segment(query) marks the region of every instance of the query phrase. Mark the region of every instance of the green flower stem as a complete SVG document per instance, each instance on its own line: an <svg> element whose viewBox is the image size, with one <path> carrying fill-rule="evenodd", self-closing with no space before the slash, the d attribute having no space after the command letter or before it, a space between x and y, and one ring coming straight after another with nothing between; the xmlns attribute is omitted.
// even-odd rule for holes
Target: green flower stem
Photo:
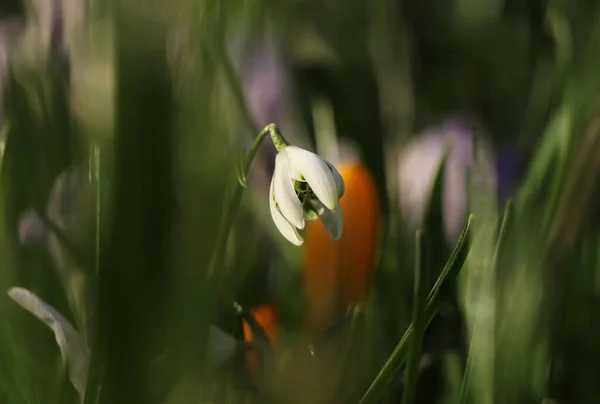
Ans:
<svg viewBox="0 0 600 404"><path fill-rule="evenodd" d="M272 124L269 124L266 129L269 129L269 132L271 136L272 141L278 152L280 152L288 146L289 146L289 142L285 139L279 130L276 125Z"/></svg>
<svg viewBox="0 0 600 404"><path fill-rule="evenodd" d="M502 247L503 247L507 230L512 213L512 201L509 200L506 204L495 247L492 255L490 276L495 276L498 263L498 258ZM468 401L470 390L470 379L473 368L472 358L475 333L477 328L475 328L470 338L470 342L460 393L460 404L466 404ZM474 327L477 327L477 313Z"/></svg>
<svg viewBox="0 0 600 404"><path fill-rule="evenodd" d="M222 47L223 51L220 52L220 57L226 78L230 85L234 97L242 115L242 119L249 133L256 133L257 129L254 120L245 100L245 99L239 77L228 54L224 45Z"/></svg>
<svg viewBox="0 0 600 404"><path fill-rule="evenodd" d="M371 385L360 401L360 404L375 403L379 402L387 389L407 359L408 349L408 343L411 339L415 328L413 323L411 323L405 333ZM429 294L425 310L424 325L424 330L428 327L436 314L439 301L441 288L449 277L455 277L461 269L466 259L469 247L469 231L472 219L472 216L470 216L456 247L452 253Z"/></svg>
<svg viewBox="0 0 600 404"><path fill-rule="evenodd" d="M215 274L218 269L222 268L224 260L224 254L231 229L240 206L244 189L247 185L246 178L253 160L265 136L269 134L274 144L278 151L290 144L283 137L275 124L271 123L262 130L255 139L251 147L240 164L238 175L238 184L235 188L226 209L219 228L216 245L211 258L208 274L210 278ZM242 87L239 77L227 52L225 46L222 46L222 50L218 56L222 64L225 75L242 116L242 119L247 130L251 133L256 133L256 126L243 94Z"/></svg>
<svg viewBox="0 0 600 404"><path fill-rule="evenodd" d="M418 378L422 350L423 336L426 326L425 321L425 311L426 307L425 296L425 288L428 283L427 269L422 266L427 264L423 262L426 255L424 249L423 234L419 229L416 235L416 257L414 287L413 312L413 318L412 322L414 331L411 337L409 354L405 379L405 385L403 393L402 404L414 404L416 397L416 386Z"/></svg>
<svg viewBox="0 0 600 404"><path fill-rule="evenodd" d="M245 187L245 179L248 173L253 160L262 142L267 134L270 134L272 139L276 136L272 133L279 133L277 127L273 124L269 124L257 135L251 147L248 151L241 167L242 171L238 175L239 183L235 184L235 188L222 218L217 237L217 241L210 262L208 275L211 277L223 266L225 252L228 239L240 206Z"/></svg>

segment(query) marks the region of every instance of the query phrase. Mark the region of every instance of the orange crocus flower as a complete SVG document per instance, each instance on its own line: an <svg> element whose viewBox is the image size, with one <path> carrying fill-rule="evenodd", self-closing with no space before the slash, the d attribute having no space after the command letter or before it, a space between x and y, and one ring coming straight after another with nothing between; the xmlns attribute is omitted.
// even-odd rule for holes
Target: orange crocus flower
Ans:
<svg viewBox="0 0 600 404"><path fill-rule="evenodd" d="M376 257L380 239L380 208L374 180L366 167L359 161L347 161L336 166L345 183L345 192L340 201L344 216L344 228L342 238L337 242L332 241L322 223L318 221L307 223L305 233L305 243L303 248L302 267L304 286L307 301L306 316L307 327L311 330L317 331L327 326L338 308L361 302L367 298L371 288Z"/></svg>
<svg viewBox="0 0 600 404"><path fill-rule="evenodd" d="M271 344L275 344L277 337L277 325L279 314L279 312L276 306L272 304L265 304L250 310L259 325L260 324L264 330ZM252 375L257 375L260 368L259 352L250 351L246 353L246 364L249 371ZM249 324L243 319L243 330L244 340L247 342L253 342L254 338L252 330Z"/></svg>

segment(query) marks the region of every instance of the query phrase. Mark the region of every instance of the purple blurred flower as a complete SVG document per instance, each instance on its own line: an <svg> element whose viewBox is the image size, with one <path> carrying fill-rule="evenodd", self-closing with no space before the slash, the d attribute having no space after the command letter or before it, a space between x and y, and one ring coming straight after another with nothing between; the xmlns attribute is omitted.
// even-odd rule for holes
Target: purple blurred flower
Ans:
<svg viewBox="0 0 600 404"><path fill-rule="evenodd" d="M73 247L77 249L84 245L90 240L92 219L91 203L92 199L92 188L84 171L77 169L69 169L62 172L56 179L50 194L46 211L46 216L56 228L60 229ZM83 270L73 256L72 251L66 246L58 235L45 225L44 221L33 211L27 211L21 216L19 224L19 240L26 245L41 245L47 247L59 278L64 287L71 310L76 318L80 320L83 327L87 328L90 317L88 304L85 299L85 276Z"/></svg>
<svg viewBox="0 0 600 404"><path fill-rule="evenodd" d="M4 135L3 126L5 122L4 109L9 58L11 63L22 63L31 67L45 66L45 62L51 58L57 58L61 61L68 60L83 24L84 8L84 0L29 0L25 2L27 9L25 21L14 19L0 21L0 135ZM17 72L21 69L17 68Z"/></svg>
<svg viewBox="0 0 600 404"><path fill-rule="evenodd" d="M271 37L267 37L249 46L245 46L242 41L237 45L238 50L232 52L236 55L237 65L240 75L242 87L248 107L256 127L261 129L270 123L276 123L290 142L305 148L309 146L302 126L297 118L293 103L294 91L290 65L285 53L278 42ZM277 152L272 144L268 141L263 144L261 153L257 156L257 160L262 162L253 166L263 165L265 169L265 185L267 189L274 166L274 162ZM249 138L247 147L252 143Z"/></svg>
<svg viewBox="0 0 600 404"><path fill-rule="evenodd" d="M524 174L527 162L523 150L513 145L504 145L498 152L498 157L496 163L496 167L498 182L498 193L499 199L503 202L512 197L520 182Z"/></svg>
<svg viewBox="0 0 600 404"><path fill-rule="evenodd" d="M37 213L33 210L29 210L22 215L19 221L19 240L22 245L42 245L47 243L48 231Z"/></svg>
<svg viewBox="0 0 600 404"><path fill-rule="evenodd" d="M290 83L289 70L282 53L278 51L274 42L266 40L260 43L251 51L250 56L242 64L242 74L243 88L246 95L250 110L257 126L261 128L272 122L280 125L288 102Z"/></svg>
<svg viewBox="0 0 600 404"><path fill-rule="evenodd" d="M403 216L411 226L417 227L421 226L429 198L446 141L451 140L451 148L446 162L443 195L443 203L444 229L448 238L453 239L459 236L466 219L468 196L468 174L472 180L495 188L496 179L494 171L492 154L487 146L481 139L477 139L477 150L473 149L473 135L474 123L467 117L454 117L444 122L439 126L425 132L406 147L401 154L398 166L399 192L400 209Z"/></svg>
<svg viewBox="0 0 600 404"><path fill-rule="evenodd" d="M54 57L66 60L77 40L83 24L85 5L84 0L28 0L26 4L27 8L27 14L25 28L20 39L19 50L29 62L43 60Z"/></svg>
<svg viewBox="0 0 600 404"><path fill-rule="evenodd" d="M0 136L4 136L5 113L4 109L5 101L5 95L7 91L8 80L9 55L14 42L15 32L18 28L18 24L16 20L2 20L0 23Z"/></svg>
<svg viewBox="0 0 600 404"><path fill-rule="evenodd" d="M85 173L77 169L70 169L62 172L56 179L50 194L46 211L46 216L57 228L61 229L73 244L78 245L84 242L89 233L92 213L91 208L92 195L89 181ZM44 245L48 247L57 270L62 280L66 282L71 272L77 269L69 253L64 247L58 237L50 231L35 211L29 210L22 215L19 222L19 239L23 245Z"/></svg>

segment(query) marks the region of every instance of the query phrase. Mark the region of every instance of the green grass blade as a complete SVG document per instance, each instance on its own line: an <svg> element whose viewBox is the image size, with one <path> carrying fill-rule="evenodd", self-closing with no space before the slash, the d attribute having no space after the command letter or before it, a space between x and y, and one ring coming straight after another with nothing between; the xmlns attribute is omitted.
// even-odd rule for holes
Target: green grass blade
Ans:
<svg viewBox="0 0 600 404"><path fill-rule="evenodd" d="M469 396L470 389L471 375L477 366L473 361L474 353L477 349L477 343L481 344L484 343L488 346L489 341L482 341L483 334L480 327L483 321L480 315L476 311L472 334L471 332L469 350L467 356L467 360L460 393L460 404L466 404ZM490 276L495 276L499 253L502 247L508 225L512 212L512 202L508 201L506 205L492 257ZM485 364L486 368L493 367L493 355L491 364ZM493 396L493 391L491 392L486 392L486 397ZM491 336L486 332L486 338ZM490 292L495 293L494 288ZM478 397L479 401L483 398ZM493 379L493 372L492 374L492 381ZM479 385L482 383L476 383Z"/></svg>
<svg viewBox="0 0 600 404"><path fill-rule="evenodd" d="M379 373L365 394L360 401L360 404L374 403L379 401L406 360L408 348L408 342L412 335L415 326L411 323L403 336ZM469 246L469 233L472 217L471 215L468 220L465 228L454 250L429 294L425 311L425 328L429 325L436 313L438 303L442 288L447 279L456 276L462 267L466 259Z"/></svg>
<svg viewBox="0 0 600 404"><path fill-rule="evenodd" d="M426 268L423 268L426 255L424 245L423 235L420 230L416 232L416 255L415 272L414 289L413 318L412 322L414 331L412 335L405 382L402 404L411 404L415 402L416 394L416 389L423 342L423 337L426 326L425 321L425 311L426 307L425 296L425 289L428 282L428 272Z"/></svg>

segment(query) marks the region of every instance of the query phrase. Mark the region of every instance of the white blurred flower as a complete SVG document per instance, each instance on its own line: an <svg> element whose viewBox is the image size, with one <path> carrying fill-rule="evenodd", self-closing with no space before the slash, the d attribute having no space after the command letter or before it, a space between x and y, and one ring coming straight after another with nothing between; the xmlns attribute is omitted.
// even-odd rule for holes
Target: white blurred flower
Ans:
<svg viewBox="0 0 600 404"><path fill-rule="evenodd" d="M8 290L9 297L22 307L46 324L54 333L56 341L60 351L63 363L67 364L69 373L69 379L80 396L82 402L84 401L90 358L90 351L81 333L61 314L54 308L27 289L19 287L13 287ZM231 359L238 349L238 341L232 336L226 333L216 326L210 324L207 348L206 363L208 371L214 371Z"/></svg>
<svg viewBox="0 0 600 404"><path fill-rule="evenodd" d="M231 335L225 332L218 327L210 324L208 339L208 349L206 358L207 368L210 369L217 369L230 359L236 351L238 341Z"/></svg>
<svg viewBox="0 0 600 404"><path fill-rule="evenodd" d="M79 247L84 246L92 234L93 213L92 208L93 195L90 181L86 171L79 168L70 168L63 171L57 176L50 193L46 210L46 217L59 229L65 233L71 243ZM66 286L69 282L71 276L80 270L75 263L60 239L54 232L48 229L34 209L26 212L21 216L19 224L19 235L21 243L25 245L43 243L47 245L59 276Z"/></svg>
<svg viewBox="0 0 600 404"><path fill-rule="evenodd" d="M5 126L6 121L5 116L5 97L8 92L8 79L10 54L15 49L15 42L17 35L21 29L21 23L15 19L5 19L0 21L0 141L4 141L4 137L6 133Z"/></svg>
<svg viewBox="0 0 600 404"><path fill-rule="evenodd" d="M481 139L477 139L477 146L474 147L473 123L469 120L459 117L447 120L438 127L427 131L414 140L402 151L398 162L399 200L401 213L410 226L415 228L421 226L435 179L437 174L446 142L450 141L450 147L445 166L445 176L443 180L443 217L445 233L449 239L457 238L460 234L467 216L468 192L469 181L475 181L480 184L494 185L496 181L492 155L488 147Z"/></svg>
<svg viewBox="0 0 600 404"><path fill-rule="evenodd" d="M257 125L261 128L271 122L282 123L292 90L289 69L282 52L278 50L274 40L263 40L256 45L247 61L243 62L242 83L250 111Z"/></svg>
<svg viewBox="0 0 600 404"><path fill-rule="evenodd" d="M113 133L115 100L115 57L113 27L106 21L96 21L86 24L86 29L80 40L85 46L75 47L70 54L71 58L70 83L70 97L71 105L74 115L85 130L95 136L109 136Z"/></svg>
<svg viewBox="0 0 600 404"><path fill-rule="evenodd" d="M93 236L93 191L87 172L79 168L70 168L58 174L50 193L45 215L66 238L77 251L85 251ZM90 317L90 307L85 295L85 283L86 275L69 248L63 244L63 239L52 230L38 214L36 210L29 210L22 215L19 222L19 238L23 245L37 245L47 247L56 272L65 290L70 307L78 322L83 325L85 335Z"/></svg>
<svg viewBox="0 0 600 404"><path fill-rule="evenodd" d="M69 378L74 387L81 397L82 402L85 395L88 367L89 369L89 351L85 344L83 339L78 331L55 309L28 290L20 287L14 287L8 290L8 295L18 304L42 321L54 332L55 338L60 350L63 363L68 363Z"/></svg>
<svg viewBox="0 0 600 404"><path fill-rule="evenodd" d="M329 234L334 241L340 240L343 230L343 214L339 202L344 192L344 183L340 174L332 164L313 153L295 146L287 146L280 149L276 157L274 172L271 183L269 197L271 215L278 229L286 239L298 246L303 245L303 239L297 230L304 228L305 220L313 221L320 217Z"/></svg>
<svg viewBox="0 0 600 404"><path fill-rule="evenodd" d="M20 52L23 52L30 61L37 61L40 57L44 59L50 55L67 56L79 38L83 26L85 11L85 3L80 0L27 0L25 4L27 13L27 23L21 39Z"/></svg>

